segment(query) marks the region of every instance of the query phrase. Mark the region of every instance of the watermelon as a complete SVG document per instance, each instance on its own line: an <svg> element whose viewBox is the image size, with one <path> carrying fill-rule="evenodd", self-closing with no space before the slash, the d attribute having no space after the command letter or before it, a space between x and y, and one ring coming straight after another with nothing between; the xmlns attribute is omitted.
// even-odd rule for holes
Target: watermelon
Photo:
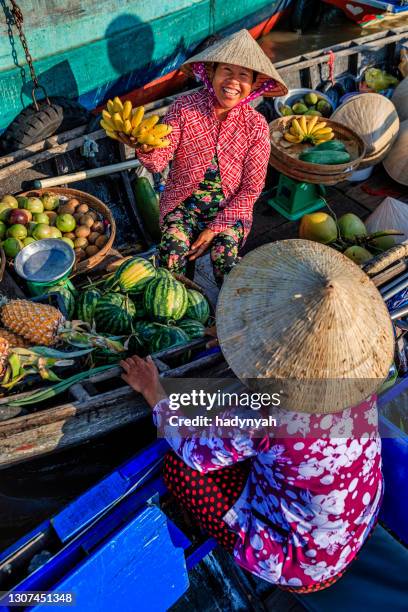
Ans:
<svg viewBox="0 0 408 612"><path fill-rule="evenodd" d="M198 291L192 289L188 289L188 306L185 314L186 318L193 319L199 321L205 325L210 315L210 308L207 300L203 294Z"/></svg>
<svg viewBox="0 0 408 612"><path fill-rule="evenodd" d="M135 257L125 261L117 270L115 274L114 287L118 287L119 291L123 293L135 294L142 293L148 283L156 277L156 270L152 264L147 260L141 257Z"/></svg>
<svg viewBox="0 0 408 612"><path fill-rule="evenodd" d="M139 319L146 319L147 315L144 304L144 298L143 294L137 294L131 296L133 302L136 308L136 318Z"/></svg>
<svg viewBox="0 0 408 612"><path fill-rule="evenodd" d="M76 310L76 315L78 319L91 324L93 323L94 315L95 308L97 303L102 296L101 292L95 288L90 288L83 291L78 298Z"/></svg>
<svg viewBox="0 0 408 612"><path fill-rule="evenodd" d="M187 308L188 300L187 291L184 285L169 275L164 275L157 278L149 283L144 295L144 303L146 311L151 318L164 323L170 320L179 320L184 316Z"/></svg>
<svg viewBox="0 0 408 612"><path fill-rule="evenodd" d="M200 338L205 336L205 327L201 322L197 320L189 319L185 318L178 322L177 325L179 328L186 332L190 339Z"/></svg>
<svg viewBox="0 0 408 612"><path fill-rule="evenodd" d="M62 284L60 285L57 284L47 288L46 293L47 295L51 293L55 293L59 295L65 308L68 320L71 320L74 314L75 306L75 299L73 295L69 289Z"/></svg>
<svg viewBox="0 0 408 612"><path fill-rule="evenodd" d="M127 352L127 356L130 357L136 354L142 356L147 352L144 349L144 344L141 338L136 334L132 334L128 339L126 343Z"/></svg>
<svg viewBox="0 0 408 612"><path fill-rule="evenodd" d="M136 308L130 298L119 293L107 293L98 300L94 313L94 317L97 331L106 332L114 335L127 334L131 334L133 330L133 320L136 314Z"/></svg>
<svg viewBox="0 0 408 612"><path fill-rule="evenodd" d="M141 320L139 321L135 321L134 326L135 331L144 341L149 342L152 337L157 333L159 329L162 324L152 322L152 321Z"/></svg>
<svg viewBox="0 0 408 612"><path fill-rule="evenodd" d="M153 353L159 352L172 347L188 343L190 339L186 332L179 328L174 326L162 325L158 331L154 334L149 343L150 351Z"/></svg>
<svg viewBox="0 0 408 612"><path fill-rule="evenodd" d="M172 275L170 271L168 269L164 268L158 268L156 272L156 276L162 278L172 277Z"/></svg>

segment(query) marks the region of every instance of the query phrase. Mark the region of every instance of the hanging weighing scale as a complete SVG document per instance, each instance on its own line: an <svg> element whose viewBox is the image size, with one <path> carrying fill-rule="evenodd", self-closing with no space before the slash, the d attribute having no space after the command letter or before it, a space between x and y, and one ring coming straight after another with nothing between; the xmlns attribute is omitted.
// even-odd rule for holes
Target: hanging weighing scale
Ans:
<svg viewBox="0 0 408 612"><path fill-rule="evenodd" d="M289 220L294 221L298 220L304 215L315 211L326 206L325 196L326 192L324 185L298 181L280 173L279 178L278 185L273 189L274 193L273 197L267 200L268 204Z"/></svg>
<svg viewBox="0 0 408 612"><path fill-rule="evenodd" d="M63 241L58 239L44 239L32 243L22 249L18 254L14 262L16 273L26 282L29 293L33 296L38 296L46 293L49 288L57 284L69 288L73 287L68 277L71 272L75 262L75 255L74 251L70 245Z"/></svg>

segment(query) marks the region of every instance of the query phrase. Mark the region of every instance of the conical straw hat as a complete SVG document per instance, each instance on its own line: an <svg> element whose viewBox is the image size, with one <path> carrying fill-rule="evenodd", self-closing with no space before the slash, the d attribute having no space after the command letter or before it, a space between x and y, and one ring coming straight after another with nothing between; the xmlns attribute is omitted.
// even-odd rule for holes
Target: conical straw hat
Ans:
<svg viewBox="0 0 408 612"><path fill-rule="evenodd" d="M254 89L258 89L265 81L272 79L276 80L276 87L263 93L264 96L282 96L288 94L288 89L272 63L256 41L255 41L247 30L244 29L217 42L198 54L189 59L182 65L181 69L189 76L193 75L191 64L202 62L207 64L218 63L225 63L237 65L250 69L258 73L258 76L254 85Z"/></svg>
<svg viewBox="0 0 408 612"><path fill-rule="evenodd" d="M395 106L401 122L408 119L408 76L400 82L400 83L396 88L391 99Z"/></svg>
<svg viewBox="0 0 408 612"><path fill-rule="evenodd" d="M408 185L408 119L401 123L398 137L383 162L383 166L391 178L404 185Z"/></svg>
<svg viewBox="0 0 408 612"><path fill-rule="evenodd" d="M330 119L346 126L357 132L363 140L366 146L366 157L371 157L378 153L395 140L397 136L399 128L399 120L397 112L393 103L384 96L374 93L366 93L354 96L345 102L335 110Z"/></svg>
<svg viewBox="0 0 408 612"><path fill-rule="evenodd" d="M394 339L391 321L386 307L376 287L356 264L342 254L327 246L311 241L294 239L267 244L247 254L229 274L221 290L216 311L217 333L222 351L231 369L250 389L281 393L281 406L286 409L303 412L316 413L336 412L358 404L378 389L387 376L393 359Z"/></svg>

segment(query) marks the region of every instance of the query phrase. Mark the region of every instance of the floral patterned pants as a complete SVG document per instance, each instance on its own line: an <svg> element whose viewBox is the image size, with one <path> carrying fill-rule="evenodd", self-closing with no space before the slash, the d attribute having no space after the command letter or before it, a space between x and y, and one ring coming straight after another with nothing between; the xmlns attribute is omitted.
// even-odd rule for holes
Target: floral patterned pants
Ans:
<svg viewBox="0 0 408 612"><path fill-rule="evenodd" d="M160 247L160 263L175 273L186 274L187 254L191 246L208 224L217 214L219 208L214 208L204 211L195 206L189 206L182 204L166 216L162 228L162 237ZM221 286L225 275L230 271L237 261L239 249L243 238L243 227L241 222L237 222L235 225L216 235L211 243L210 252L214 275L217 285Z"/></svg>

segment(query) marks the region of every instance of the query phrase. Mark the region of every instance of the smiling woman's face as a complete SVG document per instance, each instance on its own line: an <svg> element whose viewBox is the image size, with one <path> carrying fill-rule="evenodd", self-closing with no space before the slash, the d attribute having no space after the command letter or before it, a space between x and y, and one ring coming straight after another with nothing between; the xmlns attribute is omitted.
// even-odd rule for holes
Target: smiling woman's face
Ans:
<svg viewBox="0 0 408 612"><path fill-rule="evenodd" d="M236 106L240 101L248 96L251 92L253 81L253 71L237 65L220 63L216 67L213 78L212 83L218 101L224 109L229 110Z"/></svg>

